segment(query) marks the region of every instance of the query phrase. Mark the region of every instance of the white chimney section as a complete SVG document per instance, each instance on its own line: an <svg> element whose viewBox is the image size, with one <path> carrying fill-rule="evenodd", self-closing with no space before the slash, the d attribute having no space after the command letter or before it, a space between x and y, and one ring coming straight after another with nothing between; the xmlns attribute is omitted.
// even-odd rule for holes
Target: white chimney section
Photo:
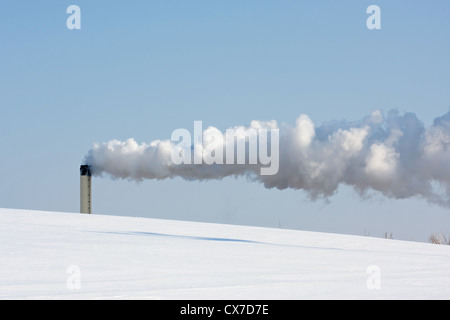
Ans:
<svg viewBox="0 0 450 320"><path fill-rule="evenodd" d="M80 213L91 214L92 212L92 191L91 186L92 180L90 168L88 165L82 165L80 168Z"/></svg>

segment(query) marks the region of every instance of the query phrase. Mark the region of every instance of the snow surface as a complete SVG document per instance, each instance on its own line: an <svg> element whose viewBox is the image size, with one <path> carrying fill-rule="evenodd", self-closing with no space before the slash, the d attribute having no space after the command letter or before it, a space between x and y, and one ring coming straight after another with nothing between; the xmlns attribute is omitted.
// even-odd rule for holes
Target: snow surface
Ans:
<svg viewBox="0 0 450 320"><path fill-rule="evenodd" d="M113 216L0 209L0 299L257 299L450 299L450 246L353 236L278 229Z"/></svg>

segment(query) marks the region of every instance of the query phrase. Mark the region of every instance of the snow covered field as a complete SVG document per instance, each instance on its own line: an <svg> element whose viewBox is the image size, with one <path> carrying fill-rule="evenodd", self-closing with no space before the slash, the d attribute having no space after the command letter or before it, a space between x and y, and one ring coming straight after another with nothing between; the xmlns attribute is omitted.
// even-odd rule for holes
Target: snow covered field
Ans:
<svg viewBox="0 0 450 320"><path fill-rule="evenodd" d="M0 299L246 299L450 299L450 246L353 236L264 228L112 216L0 209Z"/></svg>

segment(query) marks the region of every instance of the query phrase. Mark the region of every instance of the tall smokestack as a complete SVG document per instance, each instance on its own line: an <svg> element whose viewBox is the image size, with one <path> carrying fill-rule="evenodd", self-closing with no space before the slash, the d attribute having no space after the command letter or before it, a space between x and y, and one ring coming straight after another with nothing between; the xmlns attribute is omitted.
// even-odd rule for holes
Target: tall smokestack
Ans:
<svg viewBox="0 0 450 320"><path fill-rule="evenodd" d="M88 165L81 165L80 170L80 213L91 214L92 212L92 197L91 180L92 180L90 168Z"/></svg>

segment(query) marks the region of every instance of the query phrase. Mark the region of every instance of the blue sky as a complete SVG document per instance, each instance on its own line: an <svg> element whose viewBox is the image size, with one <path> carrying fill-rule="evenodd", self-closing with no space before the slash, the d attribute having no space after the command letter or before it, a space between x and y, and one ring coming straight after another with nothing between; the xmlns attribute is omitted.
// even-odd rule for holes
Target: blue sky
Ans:
<svg viewBox="0 0 450 320"><path fill-rule="evenodd" d="M233 125L247 125L252 120L274 120L292 125L300 114L308 114L316 124L336 119L359 120L378 108L386 113L394 108L402 112L414 112L427 125L450 109L450 3L446 1L249 1L50 1L17 1L0 2L0 51L1 165L0 207L77 212L79 208L79 165L94 142L133 138L140 142L169 138L175 128L193 129L193 120L199 120L223 130ZM364 202L345 186L327 203L309 201L302 191L267 190L244 179L203 182L187 182L180 180L134 182L94 179L94 213L256 225L378 236L391 231L396 238L423 240L432 232L450 232L450 211L417 199L393 201L377 196ZM81 7L81 30L67 30L67 7L73 3ZM381 8L381 30L368 30L366 8L374 3Z"/></svg>

